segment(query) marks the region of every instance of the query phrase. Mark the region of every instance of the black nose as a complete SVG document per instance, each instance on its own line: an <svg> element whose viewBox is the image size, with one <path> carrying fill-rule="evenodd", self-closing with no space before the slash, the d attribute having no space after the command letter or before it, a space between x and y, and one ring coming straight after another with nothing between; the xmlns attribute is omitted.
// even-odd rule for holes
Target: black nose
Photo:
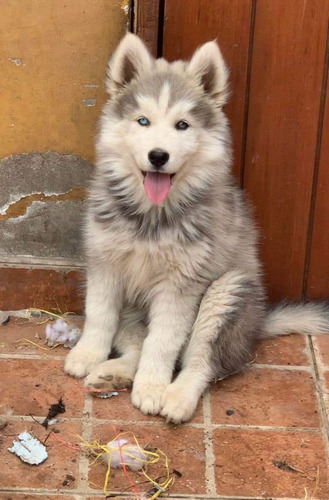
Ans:
<svg viewBox="0 0 329 500"><path fill-rule="evenodd" d="M153 165L158 169L162 167L169 159L169 153L163 150L159 149L154 149L149 152L148 155L149 160L151 163Z"/></svg>

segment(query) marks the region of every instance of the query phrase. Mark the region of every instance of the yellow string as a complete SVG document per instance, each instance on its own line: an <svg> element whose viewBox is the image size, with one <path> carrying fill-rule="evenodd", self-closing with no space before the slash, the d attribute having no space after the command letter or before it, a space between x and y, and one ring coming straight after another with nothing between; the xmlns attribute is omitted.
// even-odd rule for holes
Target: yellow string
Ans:
<svg viewBox="0 0 329 500"><path fill-rule="evenodd" d="M319 486L320 474L319 467L317 467L317 469L316 482L314 490L311 497L309 499L307 489L306 487L304 488L305 494L304 500L313 500L316 492L317 492Z"/></svg>
<svg viewBox="0 0 329 500"><path fill-rule="evenodd" d="M23 310L17 311L11 311L13 316L19 319L26 319L38 325L42 325L48 322L50 318L54 318L61 319L72 325L72 324L67 318L68 315L74 315L74 312L69 312L57 314L46 310L32 307ZM43 313L49 317L41 321L37 321L35 317L33 317L33 313L38 313L39 319ZM21 314L16 316L15 312Z"/></svg>
<svg viewBox="0 0 329 500"><path fill-rule="evenodd" d="M33 321L32 314L28 314L30 313L37 312L41 314L42 313L54 318L60 319L64 319L65 317L65 321L69 323L66 318L66 316L73 313L68 312L63 314L59 314L53 313L43 309L35 308L29 308L27 309L26 310L27 314L27 318L32 321ZM40 322L34 322L38 324L43 324L47 322L49 320L48 318Z"/></svg>
<svg viewBox="0 0 329 500"><path fill-rule="evenodd" d="M133 432L129 431L120 433L106 445L101 444L97 440L89 444L85 439L80 436L78 436L82 442L82 446L91 450L95 456L95 458L91 465L98 461L102 457L108 454L108 463L103 489L105 494L108 490L108 486L111 470L111 462L114 451L122 451L124 455L142 463L148 467L159 462L162 459L164 459L164 465L166 472L166 478L162 483L158 483L156 480L151 478L143 468L142 471L146 478L158 491L151 496L148 500L155 500L162 493L170 488L174 482L173 476L171 476L169 468L169 460L166 454L159 449L153 452L142 448L139 443L137 438ZM128 451L122 450L123 446L113 446L110 444L123 438L128 436L131 437L134 441L139 452L147 457L145 458L137 457Z"/></svg>
<svg viewBox="0 0 329 500"><path fill-rule="evenodd" d="M22 342L27 342L43 350L50 351L48 350L52 350L59 346L60 344L58 343L53 346L49 347L44 347L28 339L24 338L23 339L19 339L15 341L15 343Z"/></svg>
<svg viewBox="0 0 329 500"><path fill-rule="evenodd" d="M158 449L159 456L159 460L161 454L165 460L166 478L162 483L159 483L151 478L146 472L144 469L142 471L144 475L158 490L149 500L153 500L157 498L161 493L167 490L171 487L174 482L174 478L170 475L169 466L169 462L168 458L162 451Z"/></svg>
<svg viewBox="0 0 329 500"><path fill-rule="evenodd" d="M65 320L67 324L71 323L67 320L66 316L70 314L75 314L69 312L62 314L64 315L59 315L55 313L50 312L46 310L37 308L27 308L26 311L26 318L36 324L41 325L47 323L49 320L49 318L44 319L46 320L41 321L37 321L33 318L32 314L33 312L37 312L41 314L45 314L51 317L60 319ZM28 339L24 338L25 339L20 339L15 342L27 342L39 348L40 349L48 351L54 349L60 345L60 343L55 344L54 346L48 347L44 347Z"/></svg>

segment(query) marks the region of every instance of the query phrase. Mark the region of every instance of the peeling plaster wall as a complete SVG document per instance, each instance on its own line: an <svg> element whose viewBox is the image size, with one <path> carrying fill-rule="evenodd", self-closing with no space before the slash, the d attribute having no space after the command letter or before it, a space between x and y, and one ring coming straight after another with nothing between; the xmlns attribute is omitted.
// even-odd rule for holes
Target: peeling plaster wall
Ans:
<svg viewBox="0 0 329 500"><path fill-rule="evenodd" d="M43 154L37 153L18 155L13 155L0 161L0 214L4 214L7 211L5 207L9 204L16 202L25 197L43 193L47 196L54 194L65 193L80 185L85 186L93 169L90 163L74 155L62 155L52 152L48 152Z"/></svg>
<svg viewBox="0 0 329 500"><path fill-rule="evenodd" d="M92 173L94 158L94 142L97 121L107 97L104 84L109 56L128 28L131 0L1 0L0 57L0 138L0 309L14 309L33 305L45 308L58 305L63 310L82 311L81 292L83 257L81 237L87 183Z"/></svg>
<svg viewBox="0 0 329 500"><path fill-rule="evenodd" d="M76 156L49 152L44 154L36 153L21 155L13 155L0 163L0 221L1 227L0 250L0 260L5 261L9 257L31 257L45 259L62 259L79 262L83 260L83 253L81 241L81 231L86 193L86 187L93 168L91 164Z"/></svg>

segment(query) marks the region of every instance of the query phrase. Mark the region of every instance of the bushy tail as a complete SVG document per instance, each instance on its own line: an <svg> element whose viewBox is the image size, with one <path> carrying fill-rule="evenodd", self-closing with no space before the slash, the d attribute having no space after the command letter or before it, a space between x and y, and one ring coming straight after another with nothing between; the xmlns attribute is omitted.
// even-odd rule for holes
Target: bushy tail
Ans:
<svg viewBox="0 0 329 500"><path fill-rule="evenodd" d="M297 333L308 335L325 334L329 334L329 304L322 302L308 302L310 303L290 304L280 304L269 311L265 319L264 329L261 333L261 338L267 338Z"/></svg>

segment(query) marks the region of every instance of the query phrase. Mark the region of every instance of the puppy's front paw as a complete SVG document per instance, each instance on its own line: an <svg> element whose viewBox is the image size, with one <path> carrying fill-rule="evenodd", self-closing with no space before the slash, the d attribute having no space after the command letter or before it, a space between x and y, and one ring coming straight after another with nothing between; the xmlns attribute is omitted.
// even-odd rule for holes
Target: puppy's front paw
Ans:
<svg viewBox="0 0 329 500"><path fill-rule="evenodd" d="M134 368L127 362L119 358L109 360L96 366L85 379L85 387L92 391L94 389L98 390L100 389L106 392L112 391L114 389L121 389L131 387L134 375Z"/></svg>
<svg viewBox="0 0 329 500"><path fill-rule="evenodd" d="M161 409L161 402L162 396L168 384L159 382L160 383L150 383L145 379L140 377L136 377L133 385L132 396L132 401L133 405L141 410L143 414L148 414L155 415L159 413Z"/></svg>
<svg viewBox="0 0 329 500"><path fill-rule="evenodd" d="M198 395L197 395L185 385L184 386L177 382L172 382L166 389L163 394L161 405L162 406L161 415L166 418L166 421L178 424L189 421L192 417L198 404Z"/></svg>
<svg viewBox="0 0 329 500"><path fill-rule="evenodd" d="M65 371L69 374L75 377L80 378L85 376L98 364L106 360L108 353L104 353L104 351L97 350L90 348L89 349L82 344L78 343L71 351L68 355L65 362Z"/></svg>

